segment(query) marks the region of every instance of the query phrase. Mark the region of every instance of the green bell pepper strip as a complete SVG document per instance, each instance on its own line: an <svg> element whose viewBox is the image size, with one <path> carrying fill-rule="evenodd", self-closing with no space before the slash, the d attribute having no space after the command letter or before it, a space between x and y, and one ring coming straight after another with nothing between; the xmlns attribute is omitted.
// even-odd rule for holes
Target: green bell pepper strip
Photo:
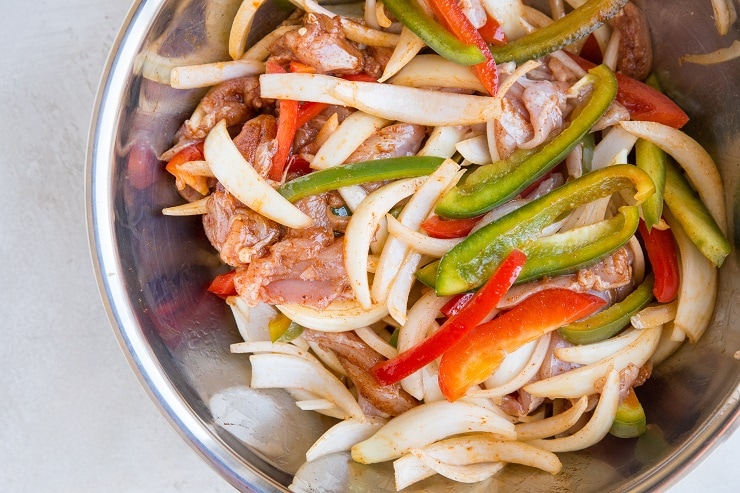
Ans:
<svg viewBox="0 0 740 493"><path fill-rule="evenodd" d="M285 183L277 191L288 200L294 202L304 197L348 186L377 181L425 176L434 172L444 160L440 157L428 156L409 156L352 163L307 174Z"/></svg>
<svg viewBox="0 0 740 493"><path fill-rule="evenodd" d="M626 397L618 406L616 414L611 428L609 433L619 438L634 438L643 434L647 431L646 416L644 410L635 393L633 388L630 388Z"/></svg>
<svg viewBox="0 0 740 493"><path fill-rule="evenodd" d="M568 341L574 344L589 344L605 340L617 334L629 323L631 317L648 304L653 298L654 277L651 272L645 279L641 285L620 302L614 304L605 310L579 321L569 324L558 329L561 335Z"/></svg>
<svg viewBox="0 0 740 493"><path fill-rule="evenodd" d="M587 133L582 140L582 174L589 173L592 169L592 164L595 147L595 138L593 133Z"/></svg>
<svg viewBox="0 0 740 493"><path fill-rule="evenodd" d="M635 145L635 164L649 174L653 180L656 187L656 191L654 195L647 200L641 207L644 221L649 232L656 223L658 223L662 215L664 188L665 190L665 169L667 158L666 153L656 145L643 139L638 139ZM662 92L660 85L655 74L651 74L645 82L654 89Z"/></svg>
<svg viewBox="0 0 740 493"><path fill-rule="evenodd" d="M719 268L722 264L731 251L731 245L703 203L697 196L686 179L673 163L669 161L666 164L666 178L664 196L665 203L688 236L706 258Z"/></svg>
<svg viewBox="0 0 740 493"><path fill-rule="evenodd" d="M562 186L485 226L469 236L443 256L438 266L435 286L438 296L451 295L474 289L484 283L510 251L516 248L523 249L537 238L545 227L576 208L599 198L606 197L620 190L628 188L635 190L634 196L637 206L654 192L654 184L646 173L632 165L615 165L591 172Z"/></svg>
<svg viewBox="0 0 740 493"><path fill-rule="evenodd" d="M517 280L517 284L548 276L553 276L570 273L599 261L624 244L634 235L639 223L639 210L635 205L621 208L618 215L591 225L537 239L523 248L528 260ZM437 270L439 261L424 267L417 272L417 278L429 287L435 287Z"/></svg>
<svg viewBox="0 0 740 493"><path fill-rule="evenodd" d="M504 160L482 166L464 177L461 184L453 188L441 199L436 208L436 213L441 216L451 218L464 218L477 216L514 197L557 165L583 138L607 110L615 97L617 89L617 81L612 71L605 64L591 69L586 77L593 79L594 89L589 99L574 111L574 118L568 127L553 139L533 149L520 149Z"/></svg>
<svg viewBox="0 0 740 493"><path fill-rule="evenodd" d="M486 58L479 48L474 45L465 43L456 37L423 11L419 5L413 0L386 0L382 3L394 17L426 43L430 48L443 57L458 64L469 66L484 62Z"/></svg>
<svg viewBox="0 0 740 493"><path fill-rule="evenodd" d="M589 0L578 8L547 26L506 44L498 46L494 45L490 47L494 60L498 63L513 61L519 64L532 59L539 58L558 50L590 34L611 18L617 15L627 2L627 0Z"/></svg>

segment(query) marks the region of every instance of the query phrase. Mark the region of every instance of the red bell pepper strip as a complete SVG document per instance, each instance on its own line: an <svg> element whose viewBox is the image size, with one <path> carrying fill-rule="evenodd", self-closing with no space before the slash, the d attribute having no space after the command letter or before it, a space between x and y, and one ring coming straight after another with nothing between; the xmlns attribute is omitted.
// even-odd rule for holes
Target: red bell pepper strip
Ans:
<svg viewBox="0 0 740 493"><path fill-rule="evenodd" d="M187 185L203 195L208 195L207 177L203 176L198 176L185 172L179 168L183 164L192 161L200 161L204 160L203 145L203 141L200 141L183 148L172 157L165 168L171 174L176 177L178 189L181 189L181 185Z"/></svg>
<svg viewBox="0 0 740 493"><path fill-rule="evenodd" d="M294 137L298 127L297 122L299 105L298 101L292 100L279 100L278 105L277 136L276 134L277 145L277 149L272 161L272 166L268 175L271 180L276 181L281 181L283 172L289 155ZM286 73L285 69L275 62L268 61L266 65L266 73Z"/></svg>
<svg viewBox="0 0 740 493"><path fill-rule="evenodd" d="M441 308L440 311L442 313L446 316L451 317L455 315L463 309L474 295L474 293L464 293L462 294L456 295Z"/></svg>
<svg viewBox="0 0 740 493"><path fill-rule="evenodd" d="M477 30L488 44L499 45L506 44L507 40L505 32L497 20L489 16L487 16L487 23Z"/></svg>
<svg viewBox="0 0 740 493"><path fill-rule="evenodd" d="M481 34L476 30L460 7L456 0L429 0L428 3L437 18L446 27L463 42L474 45L482 52L486 59L484 62L471 66L472 69L484 87L492 96L496 96L498 85L498 76L495 61L487 43Z"/></svg>
<svg viewBox="0 0 740 493"><path fill-rule="evenodd" d="M492 311L514 282L521 271L526 260L526 256L520 250L513 250L505 259L497 270L481 289L476 293L463 309L449 319L432 335L408 350L391 359L377 364L371 368L371 372L382 385L390 385L397 382L410 375L443 354L447 350L459 341Z"/></svg>
<svg viewBox="0 0 740 493"><path fill-rule="evenodd" d="M483 216L478 216L470 218L458 219L443 219L436 215L432 215L421 224L422 229L431 237L445 239L458 238L467 236Z"/></svg>
<svg viewBox="0 0 740 493"><path fill-rule="evenodd" d="M238 294L234 283L235 271L230 271L230 272L217 276L211 283L207 289L210 292L215 294L224 299L230 296L235 296Z"/></svg>
<svg viewBox="0 0 740 493"><path fill-rule="evenodd" d="M620 73L615 73L618 84L616 100L628 110L632 120L643 121L650 121L664 124L678 129L685 125L689 119L688 115L674 102L659 91L635 79ZM576 55L565 52L583 68L587 70L596 65Z"/></svg>
<svg viewBox="0 0 740 493"><path fill-rule="evenodd" d="M602 298L589 294L562 289L550 289L533 294L509 311L486 323L477 326L460 341L443 354L440 364L438 379L441 391L449 401L453 401L464 395L468 388L485 380L500 364L506 354L531 341L566 324L592 314L606 303Z"/></svg>
<svg viewBox="0 0 740 493"><path fill-rule="evenodd" d="M342 77L344 80L358 82L378 82L377 78L365 73L358 73L356 74L351 74L343 75Z"/></svg>
<svg viewBox="0 0 740 493"><path fill-rule="evenodd" d="M299 107L297 121L297 128L300 128L308 122L317 116L325 109L330 105L326 103L316 102L303 102Z"/></svg>
<svg viewBox="0 0 740 493"><path fill-rule="evenodd" d="M675 243L671 229L659 230L653 227L649 232L644 221L640 220L638 230L642 238L655 278L653 289L653 294L658 302L665 303L673 301L678 293L680 277Z"/></svg>
<svg viewBox="0 0 740 493"><path fill-rule="evenodd" d="M580 56L585 59L597 65L603 63L603 55L600 47L596 38L592 32L586 39L580 51Z"/></svg>
<svg viewBox="0 0 740 493"><path fill-rule="evenodd" d="M293 60L289 63L289 69L291 73L315 73L316 69L309 65Z"/></svg>

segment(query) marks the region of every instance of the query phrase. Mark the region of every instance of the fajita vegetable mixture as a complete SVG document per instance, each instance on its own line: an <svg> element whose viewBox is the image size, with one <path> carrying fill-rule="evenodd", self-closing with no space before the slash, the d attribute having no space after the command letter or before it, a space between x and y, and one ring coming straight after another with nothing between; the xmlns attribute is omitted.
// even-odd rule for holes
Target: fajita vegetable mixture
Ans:
<svg viewBox="0 0 740 493"><path fill-rule="evenodd" d="M244 0L234 17L228 42L229 61L173 68L168 80L175 89L209 88L190 118L178 130L173 147L161 156L186 203L163 210L166 215L202 215L205 233L227 268L207 288L231 306L244 342L232 345L231 352L248 354L252 368L251 388L285 388L300 409L336 418L336 423L306 453L307 463L331 453L346 451L360 464L392 461L398 490L435 474L468 483L486 480L510 462L558 473L562 466L556 453L585 449L610 434L627 439L641 435L650 421L640 403L640 384L687 339L694 344L709 325L716 298L718 269L730 251L722 180L710 155L681 129L689 117L662 92L653 74L649 26L638 6L623 0L552 0L544 13L516 0L374 0L333 9L308 0L291 0L298 8L280 26L249 48L246 42L259 1Z"/></svg>

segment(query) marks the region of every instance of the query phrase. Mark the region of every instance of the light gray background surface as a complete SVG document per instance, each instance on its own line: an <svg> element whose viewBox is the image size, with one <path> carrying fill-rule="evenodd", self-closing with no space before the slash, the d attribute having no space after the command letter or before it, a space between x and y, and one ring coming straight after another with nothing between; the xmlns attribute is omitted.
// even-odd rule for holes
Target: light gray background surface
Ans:
<svg viewBox="0 0 740 493"><path fill-rule="evenodd" d="M99 298L88 249L85 217L84 160L90 115L98 83L107 53L130 5L127 0L1 0L0 11L0 265L0 492L225 492L234 490L196 455L159 414L129 368L115 340ZM736 433L670 492L735 491L740 475L736 457L740 449L740 433Z"/></svg>

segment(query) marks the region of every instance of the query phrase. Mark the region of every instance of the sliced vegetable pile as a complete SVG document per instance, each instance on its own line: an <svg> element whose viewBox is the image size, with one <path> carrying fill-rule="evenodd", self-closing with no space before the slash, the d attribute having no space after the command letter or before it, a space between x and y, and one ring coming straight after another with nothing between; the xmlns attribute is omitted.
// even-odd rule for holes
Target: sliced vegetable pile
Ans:
<svg viewBox="0 0 740 493"><path fill-rule="evenodd" d="M232 352L251 354L251 388L286 388L300 408L339 420L305 453L308 463L331 453L348 453L359 463L393 462L398 490L436 474L462 482L485 481L508 463L520 463L555 474L563 467L555 453L588 448L609 433L626 439L640 436L651 421L639 402L640 384L687 339L694 344L710 323L716 297L718 269L730 252L722 180L710 155L681 129L689 117L661 91L654 76L644 82L632 77L627 61L650 35L625 31L614 17L640 15L626 0L572 0L569 8L546 14L516 1L369 0L340 16L310 0L291 0L298 8L291 17L251 48L245 45L259 1L236 6L227 50L234 60L177 66L166 79L175 88L212 87L177 134L174 147L161 156L187 204L164 209L169 215L202 215L206 234L226 266L206 289L229 304L245 342L233 345ZM144 75L161 73L149 66Z"/></svg>

